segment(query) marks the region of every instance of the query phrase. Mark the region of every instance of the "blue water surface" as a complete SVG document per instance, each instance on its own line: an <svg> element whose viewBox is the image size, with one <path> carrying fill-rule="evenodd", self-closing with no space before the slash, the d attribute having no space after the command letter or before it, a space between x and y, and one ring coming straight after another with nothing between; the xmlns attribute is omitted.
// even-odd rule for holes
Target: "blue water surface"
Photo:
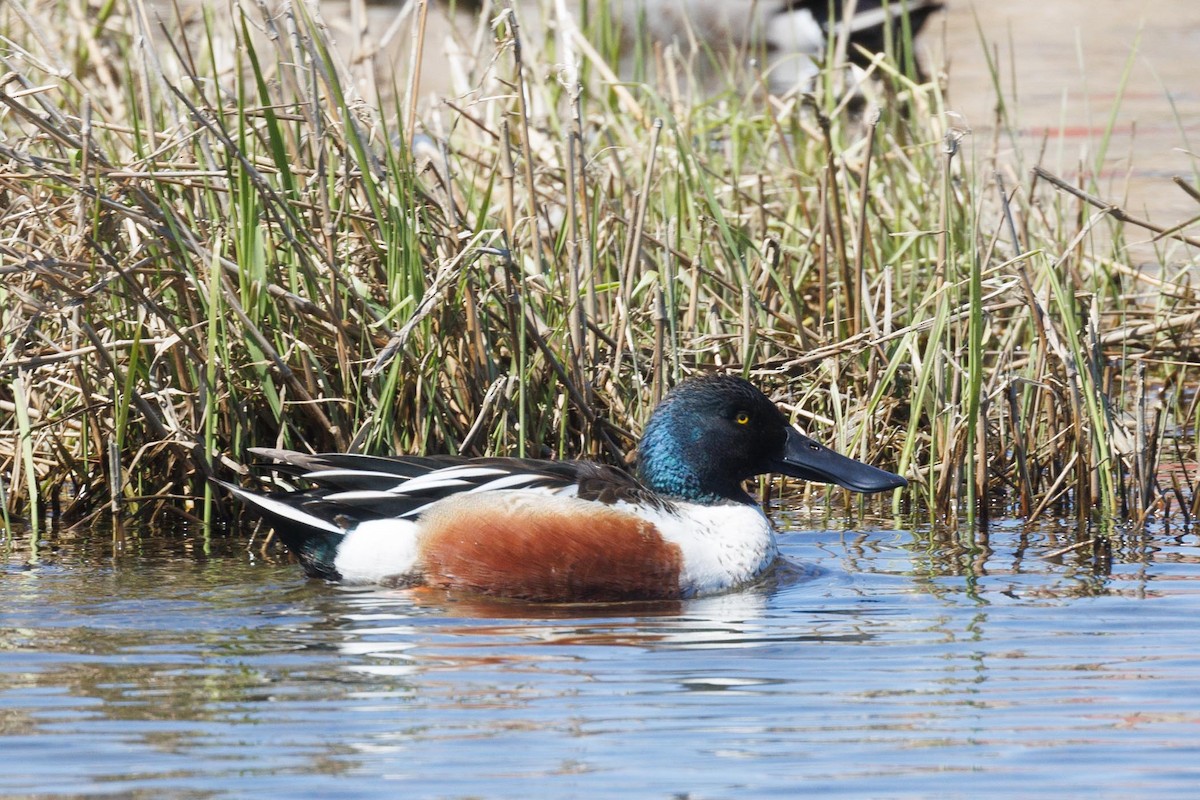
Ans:
<svg viewBox="0 0 1200 800"><path fill-rule="evenodd" d="M763 584L750 590L679 604L560 607L494 602L408 590L350 590L304 579L298 568L231 535L209 539L190 533L51 535L36 550L18 539L7 551L0 589L0 793L12 796L503 798L1003 797L1184 797L1200 788L1200 552L1195 535L1158 528L1142 533L997 523L985 537L779 515L785 563Z"/></svg>

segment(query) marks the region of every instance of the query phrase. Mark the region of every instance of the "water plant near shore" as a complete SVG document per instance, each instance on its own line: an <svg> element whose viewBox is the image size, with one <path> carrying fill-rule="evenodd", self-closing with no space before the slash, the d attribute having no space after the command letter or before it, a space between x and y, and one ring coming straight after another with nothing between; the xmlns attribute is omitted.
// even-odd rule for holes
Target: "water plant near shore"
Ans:
<svg viewBox="0 0 1200 800"><path fill-rule="evenodd" d="M535 60L516 13L481 21L474 46L448 67L471 89L426 109L419 101L420 70L375 90L381 72L369 57L345 65L341 52L369 52L366 38L336 50L325 25L300 3L270 15L247 3L229 20L193 19L185 36L150 21L142 4L114 5L85 25L76 3L11 4L0 9L4 46L0 84L0 480L6 512L74 521L102 513L212 515L208 475L234 475L248 446L626 459L638 427L667 386L696 371L719 369L751 376L831 446L914 479L892 506L972 522L998 511L1144 521L1151 514L1197 514L1195 300L1188 279L1200 241L1185 227L1157 230L1160 270L1137 270L1124 255L1127 226L1150 226L1094 194L1087 169L1068 182L1046 171L1013 171L945 114L944 85L918 82L880 57L870 109L852 115L832 69L813 95L770 97L751 67L716 95L692 97L663 74L662 85L622 83L568 18ZM420 51L424 3L409 18Z"/></svg>

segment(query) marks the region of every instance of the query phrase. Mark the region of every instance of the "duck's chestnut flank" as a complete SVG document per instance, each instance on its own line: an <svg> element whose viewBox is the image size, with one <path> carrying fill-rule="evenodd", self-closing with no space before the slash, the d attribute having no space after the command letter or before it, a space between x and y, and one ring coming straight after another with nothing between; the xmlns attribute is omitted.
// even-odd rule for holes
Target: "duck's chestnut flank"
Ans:
<svg viewBox="0 0 1200 800"><path fill-rule="evenodd" d="M440 456L386 458L341 454L312 455L276 450L254 451L279 463L277 469L316 485L308 490L261 494L223 484L266 517L311 576L357 583L403 583L538 601L579 602L684 598L727 590L755 580L776 558L774 530L742 485L747 478L769 472L838 485L863 493L904 487L904 478L834 453L795 430L770 400L745 380L730 376L707 376L679 384L654 411L639 445L639 480L618 469L588 462Z"/></svg>
<svg viewBox="0 0 1200 800"><path fill-rule="evenodd" d="M480 498L460 496L445 500L422 521L420 548L427 585L536 601L570 600L584 602L679 598L682 555L679 545L666 541L651 520L573 498L553 498L517 493L512 497L497 496Z"/></svg>

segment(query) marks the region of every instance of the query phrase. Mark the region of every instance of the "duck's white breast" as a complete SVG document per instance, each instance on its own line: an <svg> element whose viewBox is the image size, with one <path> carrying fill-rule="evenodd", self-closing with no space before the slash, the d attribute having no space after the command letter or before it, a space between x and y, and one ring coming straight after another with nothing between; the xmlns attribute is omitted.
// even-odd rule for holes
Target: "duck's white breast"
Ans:
<svg viewBox="0 0 1200 800"><path fill-rule="evenodd" d="M653 523L664 540L678 546L683 559L680 583L682 596L686 598L719 592L748 583L768 567L777 557L777 549L774 531L765 515L755 506L739 504L703 505L679 502L675 504L674 511L650 511L633 505L630 510Z"/></svg>

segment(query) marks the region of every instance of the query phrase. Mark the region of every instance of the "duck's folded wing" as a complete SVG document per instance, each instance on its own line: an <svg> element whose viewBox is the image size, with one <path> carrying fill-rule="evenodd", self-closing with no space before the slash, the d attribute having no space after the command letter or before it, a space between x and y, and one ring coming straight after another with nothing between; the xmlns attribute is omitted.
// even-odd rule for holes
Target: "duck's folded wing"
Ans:
<svg viewBox="0 0 1200 800"><path fill-rule="evenodd" d="M254 448L251 453L273 461L276 470L313 484L317 487L290 495L294 501L299 501L313 513L323 516L342 514L358 519L387 517L412 518L437 501L455 494L523 490L574 494L583 498L609 503L648 493L634 478L614 468L583 461L552 461L510 458L471 458L452 456L381 457L352 454L304 454L291 451Z"/></svg>

